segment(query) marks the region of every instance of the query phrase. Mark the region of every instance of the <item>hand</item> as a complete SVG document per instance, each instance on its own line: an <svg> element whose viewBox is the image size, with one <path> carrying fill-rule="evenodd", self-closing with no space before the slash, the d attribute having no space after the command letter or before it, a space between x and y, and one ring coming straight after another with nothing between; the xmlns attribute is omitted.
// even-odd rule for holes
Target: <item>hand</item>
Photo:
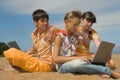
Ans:
<svg viewBox="0 0 120 80"><path fill-rule="evenodd" d="M79 58L87 62L88 63L92 62L91 61L91 58L90 58L86 56L80 56Z"/></svg>

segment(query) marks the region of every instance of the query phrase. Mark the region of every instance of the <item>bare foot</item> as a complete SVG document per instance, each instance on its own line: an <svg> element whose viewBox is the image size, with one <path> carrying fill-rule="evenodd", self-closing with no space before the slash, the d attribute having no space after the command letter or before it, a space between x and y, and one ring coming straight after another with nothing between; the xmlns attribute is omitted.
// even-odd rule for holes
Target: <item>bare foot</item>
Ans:
<svg viewBox="0 0 120 80"><path fill-rule="evenodd" d="M105 74L99 74L97 75L103 78L111 78L109 75Z"/></svg>
<svg viewBox="0 0 120 80"><path fill-rule="evenodd" d="M15 70L11 65L9 65L4 68L3 69L4 71Z"/></svg>

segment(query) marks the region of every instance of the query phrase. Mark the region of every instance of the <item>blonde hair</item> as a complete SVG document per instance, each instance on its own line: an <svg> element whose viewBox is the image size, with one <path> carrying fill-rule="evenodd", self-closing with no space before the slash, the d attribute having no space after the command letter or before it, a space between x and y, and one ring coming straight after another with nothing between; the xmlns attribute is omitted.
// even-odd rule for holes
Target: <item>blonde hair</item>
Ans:
<svg viewBox="0 0 120 80"><path fill-rule="evenodd" d="M78 10L74 10L69 12L65 15L64 20L67 20L75 18L79 18L80 20L81 16L81 12Z"/></svg>

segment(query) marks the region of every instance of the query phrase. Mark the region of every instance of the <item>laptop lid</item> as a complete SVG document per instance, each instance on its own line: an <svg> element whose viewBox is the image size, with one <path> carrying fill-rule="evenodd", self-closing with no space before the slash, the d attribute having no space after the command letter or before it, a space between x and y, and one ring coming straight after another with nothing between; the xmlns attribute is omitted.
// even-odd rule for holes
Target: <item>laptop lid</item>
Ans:
<svg viewBox="0 0 120 80"><path fill-rule="evenodd" d="M16 42L17 41L12 41L5 43L7 44L9 48L15 48L21 50L21 49Z"/></svg>
<svg viewBox="0 0 120 80"><path fill-rule="evenodd" d="M115 45L114 43L103 41L102 40L97 50L93 59L92 64L101 65L105 66L107 61L107 57L110 53L111 54L112 51Z"/></svg>

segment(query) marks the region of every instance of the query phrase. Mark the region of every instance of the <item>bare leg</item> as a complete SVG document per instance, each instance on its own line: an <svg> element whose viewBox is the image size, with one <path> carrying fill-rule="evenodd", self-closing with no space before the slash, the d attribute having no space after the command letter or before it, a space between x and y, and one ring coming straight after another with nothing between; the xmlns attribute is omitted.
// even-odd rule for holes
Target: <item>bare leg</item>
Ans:
<svg viewBox="0 0 120 80"><path fill-rule="evenodd" d="M120 73L112 70L112 77L116 79L120 78Z"/></svg>

